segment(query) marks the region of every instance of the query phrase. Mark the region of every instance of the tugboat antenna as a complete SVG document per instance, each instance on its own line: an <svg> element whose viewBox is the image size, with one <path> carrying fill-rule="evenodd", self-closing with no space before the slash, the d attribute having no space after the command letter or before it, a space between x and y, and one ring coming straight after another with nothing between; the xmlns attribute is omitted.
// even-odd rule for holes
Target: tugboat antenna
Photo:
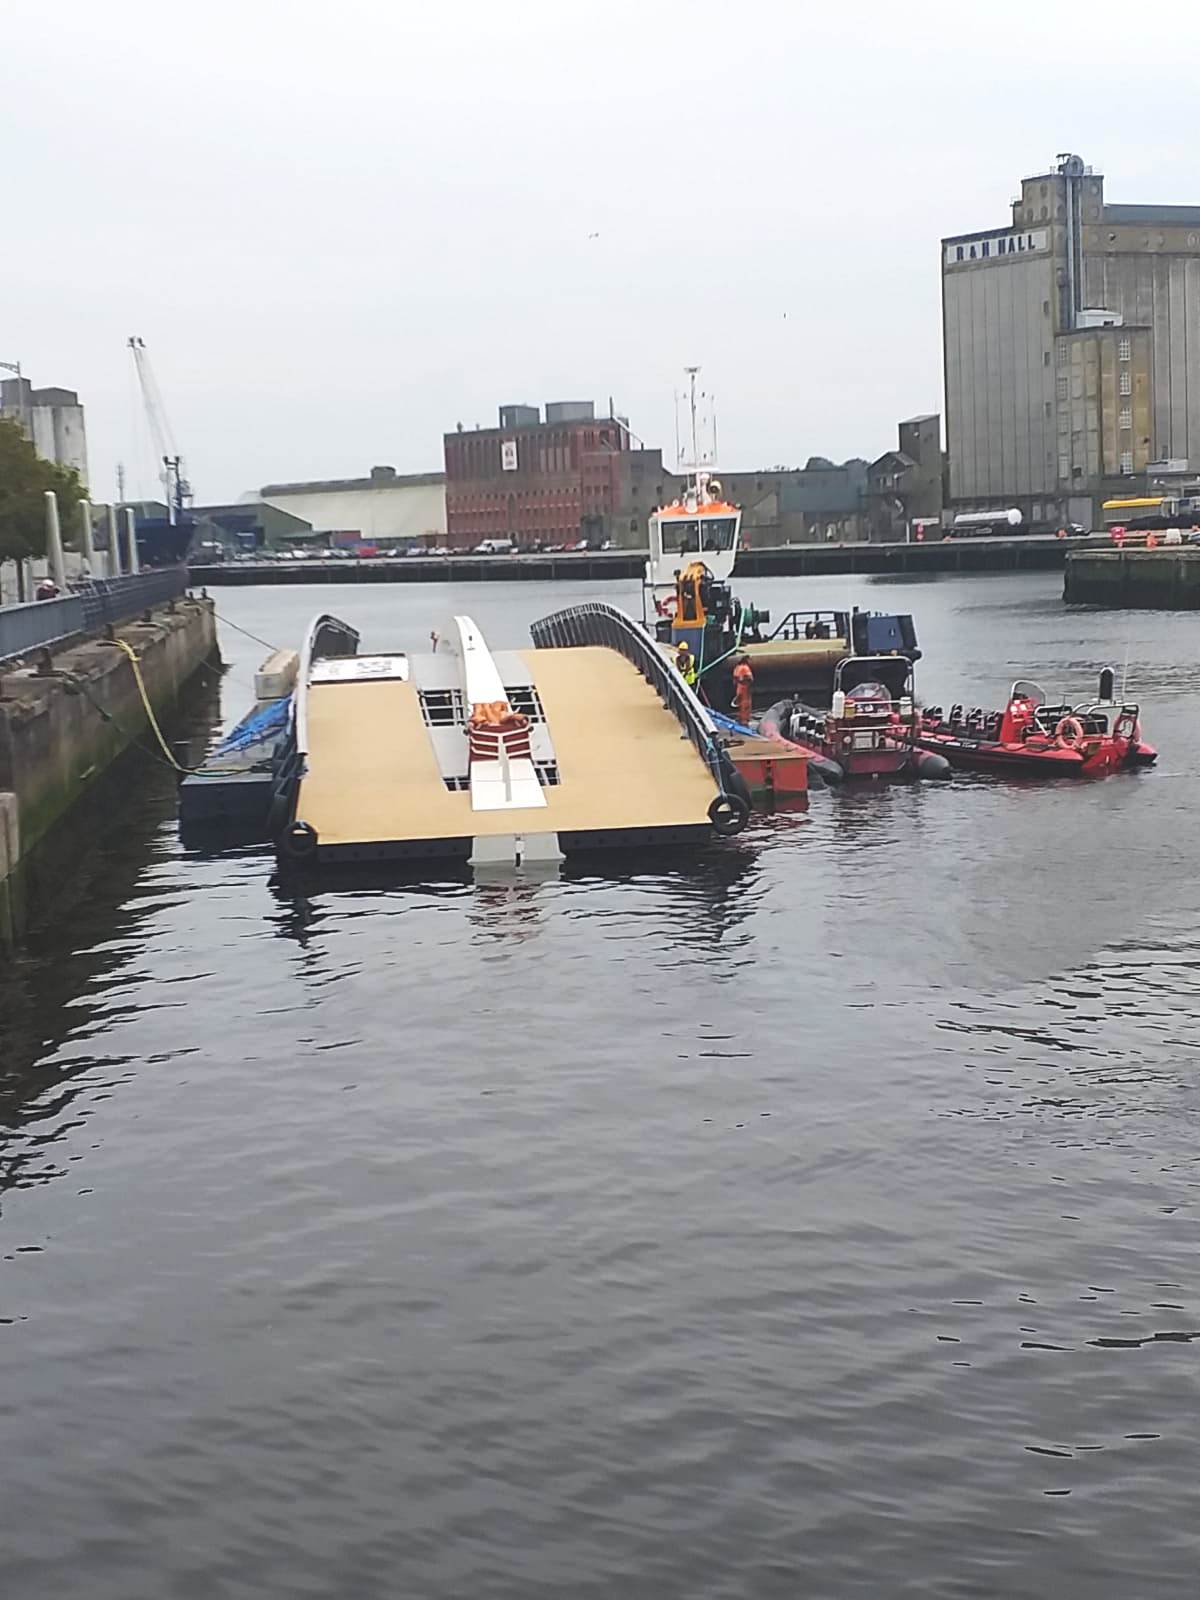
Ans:
<svg viewBox="0 0 1200 1600"><path fill-rule="evenodd" d="M700 368L696 366L685 367L690 379L690 391L689 400L690 406L692 457L691 466L693 473L697 473L699 469L699 459L697 429L696 378Z"/></svg>

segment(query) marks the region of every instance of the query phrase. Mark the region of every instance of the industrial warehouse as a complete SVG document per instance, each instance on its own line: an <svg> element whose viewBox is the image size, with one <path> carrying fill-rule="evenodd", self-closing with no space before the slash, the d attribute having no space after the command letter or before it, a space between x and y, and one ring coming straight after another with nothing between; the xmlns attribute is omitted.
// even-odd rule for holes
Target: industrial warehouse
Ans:
<svg viewBox="0 0 1200 1600"><path fill-rule="evenodd" d="M950 506L962 512L1015 507L1029 523L1100 527L1103 501L1186 484L1200 469L1200 205L1107 204L1103 177L1076 155L1064 155L1052 170L1024 179L1007 225L942 239L945 398Z"/></svg>

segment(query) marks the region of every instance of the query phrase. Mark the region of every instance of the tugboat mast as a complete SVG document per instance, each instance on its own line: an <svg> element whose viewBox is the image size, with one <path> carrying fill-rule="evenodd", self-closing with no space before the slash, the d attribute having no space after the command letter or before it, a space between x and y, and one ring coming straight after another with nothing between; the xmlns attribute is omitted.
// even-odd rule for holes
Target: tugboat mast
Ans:
<svg viewBox="0 0 1200 1600"><path fill-rule="evenodd" d="M701 367L694 365L685 367L689 380L689 402L691 433L691 458L684 465L688 481L685 488L685 503L690 511L696 509L706 498L705 485L709 474L702 472L698 436L698 419L696 381Z"/></svg>

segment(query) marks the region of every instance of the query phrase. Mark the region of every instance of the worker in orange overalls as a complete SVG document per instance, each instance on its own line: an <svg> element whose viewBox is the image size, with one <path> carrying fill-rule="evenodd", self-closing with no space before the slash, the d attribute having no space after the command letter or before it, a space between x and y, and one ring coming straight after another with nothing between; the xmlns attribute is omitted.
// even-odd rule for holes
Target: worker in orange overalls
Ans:
<svg viewBox="0 0 1200 1600"><path fill-rule="evenodd" d="M743 654L738 659L733 671L735 710L737 720L744 724L749 724L752 710L753 672L748 658Z"/></svg>

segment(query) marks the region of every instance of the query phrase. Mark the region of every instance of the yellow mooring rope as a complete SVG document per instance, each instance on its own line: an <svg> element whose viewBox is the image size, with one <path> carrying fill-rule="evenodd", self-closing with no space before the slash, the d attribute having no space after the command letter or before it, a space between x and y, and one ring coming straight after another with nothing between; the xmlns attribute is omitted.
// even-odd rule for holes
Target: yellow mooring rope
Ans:
<svg viewBox="0 0 1200 1600"><path fill-rule="evenodd" d="M150 726L167 761L179 774L192 775L204 771L204 767L188 768L180 764L172 752L161 730L146 689L140 666L139 658L131 646L125 640L115 639L114 643L129 659L138 689Z"/></svg>

